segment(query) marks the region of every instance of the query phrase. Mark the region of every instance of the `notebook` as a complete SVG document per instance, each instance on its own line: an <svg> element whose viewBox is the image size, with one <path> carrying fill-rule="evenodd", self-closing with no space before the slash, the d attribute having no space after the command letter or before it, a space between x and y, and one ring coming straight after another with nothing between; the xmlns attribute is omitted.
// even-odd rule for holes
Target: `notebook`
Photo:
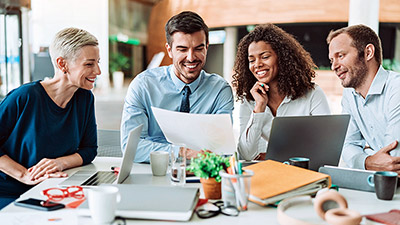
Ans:
<svg viewBox="0 0 400 225"><path fill-rule="evenodd" d="M396 225L400 224L399 222L400 220L400 210L396 209L393 209L388 212L372 214L364 215L366 218L366 224L381 224ZM371 221L374 221L378 223L374 223Z"/></svg>
<svg viewBox="0 0 400 225"><path fill-rule="evenodd" d="M305 157L310 159L309 169L316 171L322 166L327 165L337 166L340 158L342 149L348 126L350 115L341 115L302 116L278 117L273 118L269 141L266 154L266 159L270 159L282 162L286 161L292 157Z"/></svg>
<svg viewBox="0 0 400 225"><path fill-rule="evenodd" d="M139 126L130 131L127 144L123 156L121 164L119 173L116 173L110 170L108 171L79 171L75 173L59 184L59 186L66 186L77 185L85 187L88 186L96 186L102 184L110 184L114 183L121 184L129 175L132 169L134 157L135 157L137 146L140 139L140 136L143 125L139 125Z"/></svg>
<svg viewBox="0 0 400 225"><path fill-rule="evenodd" d="M301 195L314 194L319 190L326 187L330 187L331 183L329 175L298 167L271 160L267 160L243 168L247 170L252 170L254 174L251 179L251 183L249 200L261 205L273 204L286 198Z"/></svg>
<svg viewBox="0 0 400 225"><path fill-rule="evenodd" d="M175 221L187 221L191 218L199 197L199 188L189 187L165 186L125 184L115 186L119 188L119 192L121 196L121 200L117 205L116 215L124 218L139 219L164 220ZM90 214L87 200L78 207L80 215L89 216Z"/></svg>

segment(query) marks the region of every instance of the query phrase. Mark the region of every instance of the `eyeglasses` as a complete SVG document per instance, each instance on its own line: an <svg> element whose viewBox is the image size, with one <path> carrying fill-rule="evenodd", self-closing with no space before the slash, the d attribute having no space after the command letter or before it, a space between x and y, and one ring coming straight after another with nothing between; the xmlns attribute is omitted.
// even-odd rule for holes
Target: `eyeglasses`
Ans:
<svg viewBox="0 0 400 225"><path fill-rule="evenodd" d="M72 197L76 199L83 199L85 196L83 190L83 188L79 186L71 186L69 187L64 189L60 188L50 188L42 191L42 194L48 197L49 200L58 201L60 201L68 197Z"/></svg>
<svg viewBox="0 0 400 225"><path fill-rule="evenodd" d="M224 206L224 202L222 201L217 201L213 203L207 203L199 207L196 211L197 216L202 219L209 218L216 216L221 213L221 214L229 216L238 216L240 212L239 211L235 206Z"/></svg>

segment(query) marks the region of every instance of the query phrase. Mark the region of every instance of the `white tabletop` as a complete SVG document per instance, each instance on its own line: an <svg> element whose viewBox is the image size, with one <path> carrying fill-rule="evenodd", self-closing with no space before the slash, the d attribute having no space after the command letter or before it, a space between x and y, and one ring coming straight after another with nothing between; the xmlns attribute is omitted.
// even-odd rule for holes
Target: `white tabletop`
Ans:
<svg viewBox="0 0 400 225"><path fill-rule="evenodd" d="M195 213L190 221L193 224L217 224L217 223L234 225L235 224L278 224L277 219L277 212L276 208L270 207L263 207L250 202L249 204L248 211L241 212L238 217L232 217L221 215L208 219L199 219ZM359 212L363 215L368 214L386 212L392 209L400 209L400 191L398 190L392 201L383 201L376 198L375 193L358 191L346 189L340 189L339 192L348 200L349 208ZM124 183L135 184L170 185L169 176L158 177L152 176L150 165L146 164L138 164L134 163L131 175ZM71 169L65 172L71 174L79 170L110 170L111 166L119 166L121 158L103 157L97 157L92 164L82 167ZM43 199L40 193L43 190L50 187L56 187L64 178L53 178L45 181L37 185L22 195L18 200L30 198L38 198ZM319 223L324 223L317 216L311 207L295 209L289 209L287 213L297 218ZM15 206L11 203L0 212L0 218L10 218L17 215L22 212L25 214L39 213L36 210ZM82 217L77 215L77 210L71 209L64 209L51 212L66 213L77 218L77 224L92 224L90 217ZM127 224L156 224L160 223L167 224L175 224L175 222L136 220L127 220ZM201 197L204 197L200 183L190 183L185 186L199 187L201 191ZM176 222L176 224L182 224L182 222Z"/></svg>

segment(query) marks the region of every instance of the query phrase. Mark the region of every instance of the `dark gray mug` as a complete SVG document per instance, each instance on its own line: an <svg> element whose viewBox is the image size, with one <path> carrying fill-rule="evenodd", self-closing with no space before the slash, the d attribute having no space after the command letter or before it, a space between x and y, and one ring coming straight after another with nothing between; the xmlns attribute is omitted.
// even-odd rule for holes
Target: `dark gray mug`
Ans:
<svg viewBox="0 0 400 225"><path fill-rule="evenodd" d="M293 158L289 158L289 160L284 162L286 164L295 166L300 167L306 169L310 168L309 167L309 163L310 159L309 158L301 157L291 157Z"/></svg>
<svg viewBox="0 0 400 225"><path fill-rule="evenodd" d="M398 175L396 172L386 171L379 171L368 177L368 184L375 187L375 192L378 199L385 200L392 200L397 187Z"/></svg>

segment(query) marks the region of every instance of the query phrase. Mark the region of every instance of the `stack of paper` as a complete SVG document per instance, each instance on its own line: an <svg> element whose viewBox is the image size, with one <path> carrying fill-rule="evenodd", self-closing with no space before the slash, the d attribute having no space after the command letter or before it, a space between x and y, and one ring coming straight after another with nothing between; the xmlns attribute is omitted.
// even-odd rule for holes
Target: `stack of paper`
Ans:
<svg viewBox="0 0 400 225"><path fill-rule="evenodd" d="M156 120L168 142L177 145L181 145L194 150L198 150L207 149L217 153L225 154L226 153L231 154L236 151L236 144L233 133L231 118L230 114L197 114L177 112L153 107L151 107Z"/></svg>

